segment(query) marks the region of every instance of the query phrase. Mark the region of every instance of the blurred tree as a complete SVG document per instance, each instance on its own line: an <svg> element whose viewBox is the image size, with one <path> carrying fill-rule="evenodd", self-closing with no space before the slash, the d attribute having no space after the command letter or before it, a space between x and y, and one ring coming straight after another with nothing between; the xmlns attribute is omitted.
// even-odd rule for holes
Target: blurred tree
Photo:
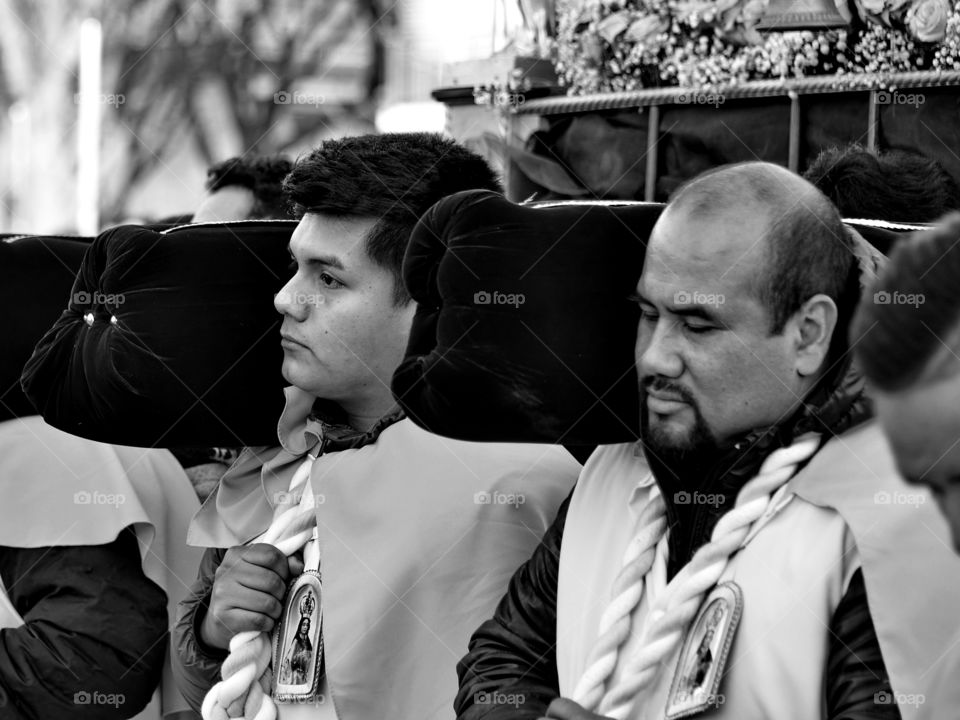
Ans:
<svg viewBox="0 0 960 720"><path fill-rule="evenodd" d="M19 102L29 107L32 135L30 163L70 179L75 165L73 130L76 112L79 22L88 16L100 19L103 30L103 103L101 211L104 222L121 217L129 189L167 160L181 143L194 141L204 165L237 153L273 153L345 122L373 127L374 105L383 76L384 39L396 23L384 0L210 0L206 3L184 0L0 0L0 108Z"/></svg>

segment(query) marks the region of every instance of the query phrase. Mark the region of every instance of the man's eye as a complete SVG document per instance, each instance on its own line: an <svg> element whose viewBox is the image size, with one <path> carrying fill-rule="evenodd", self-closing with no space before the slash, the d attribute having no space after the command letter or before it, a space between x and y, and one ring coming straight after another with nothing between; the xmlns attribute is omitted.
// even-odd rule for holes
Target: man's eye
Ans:
<svg viewBox="0 0 960 720"><path fill-rule="evenodd" d="M331 275L323 271L319 276L321 284L328 288L336 288L343 287L342 283Z"/></svg>
<svg viewBox="0 0 960 720"><path fill-rule="evenodd" d="M696 334L704 334L717 329L717 328L711 325L696 325L688 323L684 323L684 328L689 332Z"/></svg>
<svg viewBox="0 0 960 720"><path fill-rule="evenodd" d="M657 313L653 311L641 309L640 317L642 322L656 322L658 318Z"/></svg>

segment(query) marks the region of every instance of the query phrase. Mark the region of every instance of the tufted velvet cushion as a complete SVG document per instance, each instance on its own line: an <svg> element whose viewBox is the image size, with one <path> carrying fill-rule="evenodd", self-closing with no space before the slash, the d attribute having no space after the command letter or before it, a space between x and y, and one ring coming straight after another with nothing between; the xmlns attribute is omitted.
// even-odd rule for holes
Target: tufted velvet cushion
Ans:
<svg viewBox="0 0 960 720"><path fill-rule="evenodd" d="M406 358L393 377L393 392L413 420L430 431L465 440L561 443L570 447L635 439L639 422L637 382L633 359L639 309L630 299L640 275L645 244L662 204L585 202L519 206L487 191L466 191L442 200L423 217L414 232L404 261L404 281L419 304Z"/></svg>
<svg viewBox="0 0 960 720"><path fill-rule="evenodd" d="M273 297L288 277L289 256L286 249L295 221L245 221L232 223L188 225L160 233L143 227L123 226L107 230L93 242L83 260L65 311L39 342L23 373L23 387L49 424L79 436L112 443L141 446L275 444L276 423L283 406L282 352L277 334L281 316L273 309Z"/></svg>
<svg viewBox="0 0 960 720"><path fill-rule="evenodd" d="M7 235L0 242L0 303L3 307L4 329L3 349L0 353L0 421L36 414L36 410L20 389L20 376L24 365L47 328L54 323L68 302L75 275L92 238L53 236Z"/></svg>
<svg viewBox="0 0 960 720"><path fill-rule="evenodd" d="M420 302L406 358L393 377L393 391L413 420L430 431L464 440L544 442L580 446L628 441L637 437L639 421L637 381L634 366L634 347L639 317L637 307L626 299L634 290L640 274L645 243L663 205L650 204L575 202L517 206L489 192L471 191L447 198L429 210L416 229L405 259L404 276L412 295ZM867 221L848 222L883 252L915 228Z"/></svg>

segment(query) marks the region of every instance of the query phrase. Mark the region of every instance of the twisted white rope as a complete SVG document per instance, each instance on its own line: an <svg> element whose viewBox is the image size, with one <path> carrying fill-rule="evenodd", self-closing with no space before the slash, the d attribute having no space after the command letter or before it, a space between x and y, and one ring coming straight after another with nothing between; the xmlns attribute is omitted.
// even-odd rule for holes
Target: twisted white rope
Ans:
<svg viewBox="0 0 960 720"><path fill-rule="evenodd" d="M637 571L629 571L625 565L615 582L613 603L617 605L616 612L605 613L601 623L600 650L591 654L591 663L577 687L585 692L573 698L590 711L619 720L626 718L638 694L650 685L664 663L668 662L679 646L704 597L720 578L730 559L742 546L755 522L764 516L770 505L772 496L795 472L798 466L815 452L819 444L818 437L807 437L773 453L765 460L757 476L748 482L738 494L734 508L719 518L710 539L660 592L656 593L652 605L641 629L636 651L626 662L621 679L594 704L598 686L605 687L618 663L620 650L625 640L620 636L620 629L629 622L643 595L643 576L638 580L639 571L654 568L654 560L665 566L665 552L659 552L652 558L630 545L626 552L637 566ZM657 523L662 535L652 542L666 549L666 527ZM620 578L633 580L634 587L620 587ZM663 499L657 496L647 505L662 505ZM645 537L638 545L649 548L651 539ZM654 508L649 514L656 523L658 510ZM641 523L639 534L644 534L646 529ZM636 601L628 608L627 599Z"/></svg>
<svg viewBox="0 0 960 720"><path fill-rule="evenodd" d="M598 640L587 660L587 667L574 691L573 699L581 705L589 709L597 708L603 696L605 684L614 671L620 648L630 635L633 610L639 605L644 589L645 578L653 568L657 545L666 535L667 525L664 502L658 487L654 484L650 500L641 513L637 523L639 530L628 545L622 561L621 569L614 581L612 591L612 599L600 619Z"/></svg>
<svg viewBox="0 0 960 720"><path fill-rule="evenodd" d="M229 654L221 668L222 680L212 687L205 698L201 709L203 720L227 720L231 718L243 718L247 720L274 720L277 714L276 707L269 695L271 648L269 633L255 631L237 633L230 641ZM288 493L290 497L299 499L296 505L278 504L273 521L266 531L250 543L271 543L288 557L296 552L310 540L315 526L314 501L312 493L303 491L307 487L314 458L309 455L294 474L289 484Z"/></svg>

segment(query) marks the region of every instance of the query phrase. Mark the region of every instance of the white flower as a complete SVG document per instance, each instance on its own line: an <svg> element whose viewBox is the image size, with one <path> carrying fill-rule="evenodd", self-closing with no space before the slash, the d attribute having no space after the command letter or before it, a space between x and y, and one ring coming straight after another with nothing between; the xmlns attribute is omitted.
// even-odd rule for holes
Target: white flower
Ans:
<svg viewBox="0 0 960 720"><path fill-rule="evenodd" d="M668 27L667 23L657 16L649 15L640 18L632 23L626 32L625 38L629 41L645 45L653 42L659 34L666 31Z"/></svg>
<svg viewBox="0 0 960 720"><path fill-rule="evenodd" d="M885 7L885 0L858 0L858 4L863 10L872 15L878 15L882 13Z"/></svg>
<svg viewBox="0 0 960 720"><path fill-rule="evenodd" d="M915 0L909 9L906 16L906 23L909 30L916 39L922 42L939 42L945 38L947 21L951 13L951 8L948 0Z"/></svg>

